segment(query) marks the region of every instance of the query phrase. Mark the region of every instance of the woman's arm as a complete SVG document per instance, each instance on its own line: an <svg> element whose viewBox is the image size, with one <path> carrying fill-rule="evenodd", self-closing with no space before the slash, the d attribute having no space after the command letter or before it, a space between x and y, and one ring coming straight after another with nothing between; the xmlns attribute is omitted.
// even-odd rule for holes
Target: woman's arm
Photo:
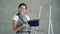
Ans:
<svg viewBox="0 0 60 34"><path fill-rule="evenodd" d="M16 27L16 26L18 22L15 20L13 20L13 25L12 23L13 27L13 31L16 32L20 30L26 26L26 24L23 25L19 27Z"/></svg>

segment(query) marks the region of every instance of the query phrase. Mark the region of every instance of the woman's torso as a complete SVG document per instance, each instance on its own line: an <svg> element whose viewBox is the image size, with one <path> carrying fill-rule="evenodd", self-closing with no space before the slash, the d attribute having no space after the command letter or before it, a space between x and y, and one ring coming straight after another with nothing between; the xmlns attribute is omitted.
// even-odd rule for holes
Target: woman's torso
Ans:
<svg viewBox="0 0 60 34"><path fill-rule="evenodd" d="M27 21L28 21L26 16L24 15L19 17L18 15L19 21L18 19L18 23L16 27L19 27L23 25L24 24L28 24ZM19 29L19 33L21 31L29 31L29 28L26 27L20 30ZM24 21L24 22L19 18L21 17Z"/></svg>

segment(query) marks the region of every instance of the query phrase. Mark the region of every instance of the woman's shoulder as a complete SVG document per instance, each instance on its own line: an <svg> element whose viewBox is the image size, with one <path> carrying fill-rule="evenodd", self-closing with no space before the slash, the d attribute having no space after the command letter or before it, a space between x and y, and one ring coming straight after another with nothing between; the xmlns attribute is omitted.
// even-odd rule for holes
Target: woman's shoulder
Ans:
<svg viewBox="0 0 60 34"><path fill-rule="evenodd" d="M26 20L30 20L30 17L27 15L24 16L28 19Z"/></svg>
<svg viewBox="0 0 60 34"><path fill-rule="evenodd" d="M30 16L26 15L24 16L28 17Z"/></svg>
<svg viewBox="0 0 60 34"><path fill-rule="evenodd" d="M18 19L18 15L15 14L13 18L13 20L14 20L18 21L19 17Z"/></svg>

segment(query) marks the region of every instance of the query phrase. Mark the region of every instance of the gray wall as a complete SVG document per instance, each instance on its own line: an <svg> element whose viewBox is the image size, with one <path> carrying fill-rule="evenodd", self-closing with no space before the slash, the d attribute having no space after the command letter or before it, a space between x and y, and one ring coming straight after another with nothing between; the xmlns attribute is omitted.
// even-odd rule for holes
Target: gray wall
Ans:
<svg viewBox="0 0 60 34"><path fill-rule="evenodd" d="M41 5L42 7L42 11L41 9L42 13L41 11L40 22L39 31L36 33L41 34L48 34L48 29L49 21L49 17L50 5L52 6L52 16L51 20L52 18L52 22L54 33L55 34L60 34L60 26L59 28L60 24L60 17L59 19L60 15L59 16L60 12L60 0L0 0L0 34L15 34L15 32L13 32L12 27L12 20L13 16L17 13L17 8L19 4L23 2L27 4L28 8L26 12L26 14L30 16L31 19L39 18L39 13ZM34 34L35 34L34 31L34 30L33 28L31 33Z"/></svg>

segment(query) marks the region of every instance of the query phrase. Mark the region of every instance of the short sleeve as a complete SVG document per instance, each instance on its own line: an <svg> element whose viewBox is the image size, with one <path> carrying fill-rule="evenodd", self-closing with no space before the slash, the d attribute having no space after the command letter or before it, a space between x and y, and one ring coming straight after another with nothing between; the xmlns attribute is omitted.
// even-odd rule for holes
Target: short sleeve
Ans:
<svg viewBox="0 0 60 34"><path fill-rule="evenodd" d="M31 18L27 15L25 15L27 19L28 22L30 19Z"/></svg>
<svg viewBox="0 0 60 34"><path fill-rule="evenodd" d="M14 20L18 21L19 19L17 15L16 14L13 18L13 20Z"/></svg>

